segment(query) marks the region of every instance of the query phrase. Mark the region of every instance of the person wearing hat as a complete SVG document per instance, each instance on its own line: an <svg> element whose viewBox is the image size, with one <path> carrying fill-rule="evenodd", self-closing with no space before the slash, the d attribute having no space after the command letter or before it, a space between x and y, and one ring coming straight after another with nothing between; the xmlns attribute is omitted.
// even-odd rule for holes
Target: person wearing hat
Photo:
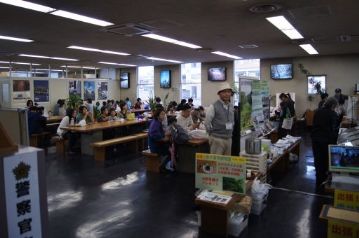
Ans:
<svg viewBox="0 0 359 238"><path fill-rule="evenodd" d="M194 123L191 116L191 110L192 110L191 106L187 103L183 105L181 112L177 117L177 124L187 131L193 130L199 127L199 123Z"/></svg>
<svg viewBox="0 0 359 238"><path fill-rule="evenodd" d="M229 84L226 83L221 86L217 93L219 97L219 99L211 105L209 107L206 112L205 126L207 131L209 135L210 153L213 154L227 155L231 155L232 137L234 122L234 108L231 102L231 98L233 95L233 91Z"/></svg>

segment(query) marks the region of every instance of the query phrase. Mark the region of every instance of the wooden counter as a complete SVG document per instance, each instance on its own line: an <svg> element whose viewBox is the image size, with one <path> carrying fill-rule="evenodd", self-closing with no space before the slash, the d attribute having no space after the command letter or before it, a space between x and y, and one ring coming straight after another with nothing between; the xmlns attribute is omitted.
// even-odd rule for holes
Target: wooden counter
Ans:
<svg viewBox="0 0 359 238"><path fill-rule="evenodd" d="M198 153L209 153L210 150L209 147L208 139L191 139L185 144L179 145L177 146L178 160L176 169L180 172L191 173L195 173L195 154Z"/></svg>
<svg viewBox="0 0 359 238"><path fill-rule="evenodd" d="M60 123L63 118L63 116L50 116L52 117L48 117L46 122L48 123L46 124L55 123Z"/></svg>

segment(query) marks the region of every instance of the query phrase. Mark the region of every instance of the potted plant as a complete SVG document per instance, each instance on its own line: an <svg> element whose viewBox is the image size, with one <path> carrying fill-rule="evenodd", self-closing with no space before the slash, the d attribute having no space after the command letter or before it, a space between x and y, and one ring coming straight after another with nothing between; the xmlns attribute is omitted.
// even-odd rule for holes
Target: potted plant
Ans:
<svg viewBox="0 0 359 238"><path fill-rule="evenodd" d="M65 100L67 101L66 102L67 108L75 109L79 109L77 108L82 104L82 100L81 96L80 96L76 94L70 94L69 98Z"/></svg>

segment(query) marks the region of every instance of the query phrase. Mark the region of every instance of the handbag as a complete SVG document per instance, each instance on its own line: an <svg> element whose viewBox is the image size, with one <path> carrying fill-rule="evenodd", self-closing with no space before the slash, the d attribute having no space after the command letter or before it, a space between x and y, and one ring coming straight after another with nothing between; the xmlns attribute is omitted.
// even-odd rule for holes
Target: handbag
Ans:
<svg viewBox="0 0 359 238"><path fill-rule="evenodd" d="M291 130L291 129L293 125L293 117L289 118L287 118L283 119L282 128L284 129Z"/></svg>

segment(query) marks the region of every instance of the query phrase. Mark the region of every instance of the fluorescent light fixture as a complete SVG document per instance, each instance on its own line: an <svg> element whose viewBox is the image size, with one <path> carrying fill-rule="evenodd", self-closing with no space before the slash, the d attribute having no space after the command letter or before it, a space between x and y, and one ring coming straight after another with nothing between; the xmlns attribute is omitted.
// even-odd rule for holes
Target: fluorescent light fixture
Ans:
<svg viewBox="0 0 359 238"><path fill-rule="evenodd" d="M214 51L210 53L215 54L223 56L234 59L242 59L241 57L229 54L224 52L218 51Z"/></svg>
<svg viewBox="0 0 359 238"><path fill-rule="evenodd" d="M42 64L32 63L18 62L12 62L4 61L0 61L0 63L8 64L12 64L25 65L31 65L38 66Z"/></svg>
<svg viewBox="0 0 359 238"><path fill-rule="evenodd" d="M56 9L42 5L33 3L27 1L17 0L0 0L0 3L8 4L11 5L28 9L45 13L48 13L56 10Z"/></svg>
<svg viewBox="0 0 359 238"><path fill-rule="evenodd" d="M111 62L99 62L97 63L111 65L121 66L136 67L136 65L128 64L117 63Z"/></svg>
<svg viewBox="0 0 359 238"><path fill-rule="evenodd" d="M183 63L180 61L168 59L159 58L155 57L147 57L145 56L146 59L157 61L162 61L176 63Z"/></svg>
<svg viewBox="0 0 359 238"><path fill-rule="evenodd" d="M64 70L58 69L33 69L33 71L50 71L48 70L52 71L61 72Z"/></svg>
<svg viewBox="0 0 359 238"><path fill-rule="evenodd" d="M68 67L66 68L78 69L82 69L80 68L87 69L97 69L99 68L88 66L73 66L67 65L69 66L64 65L60 67L64 68Z"/></svg>
<svg viewBox="0 0 359 238"><path fill-rule="evenodd" d="M194 49L198 49L203 47L190 43L186 43L188 42L181 41L171 38L155 34L149 33L151 34L145 34L141 36L149 38L166 42L182 46L191 48Z"/></svg>
<svg viewBox="0 0 359 238"><path fill-rule="evenodd" d="M79 46L71 45L72 46L68 46L67 48L72 49L82 50L86 51L99 52L101 53L112 54L126 56L130 55L130 54L122 52L112 51L108 50L104 50L93 48Z"/></svg>
<svg viewBox="0 0 359 238"><path fill-rule="evenodd" d="M52 57L39 55L25 54L19 54L19 56L27 57L36 58L51 59L55 60L70 61L80 61L77 59L66 58L60 57Z"/></svg>
<svg viewBox="0 0 359 238"><path fill-rule="evenodd" d="M108 26L114 25L113 23L86 16L61 10L57 10L53 12L51 12L51 14L62 17L70 19L87 23L105 27Z"/></svg>
<svg viewBox="0 0 359 238"><path fill-rule="evenodd" d="M308 54L313 55L319 54L317 50L310 44L301 44L300 47L305 50Z"/></svg>
<svg viewBox="0 0 359 238"><path fill-rule="evenodd" d="M15 41L22 42L33 42L33 40L22 38L13 37L9 36L0 35L0 39L5 40Z"/></svg>
<svg viewBox="0 0 359 238"><path fill-rule="evenodd" d="M43 58L47 59L50 58L50 57L38 55L24 54L19 54L19 56L27 57L36 58Z"/></svg>
<svg viewBox="0 0 359 238"><path fill-rule="evenodd" d="M291 39L302 39L304 38L290 23L284 16L278 16L274 17L270 17L266 18L268 21L280 30Z"/></svg>
<svg viewBox="0 0 359 238"><path fill-rule="evenodd" d="M10 67L5 66L1 66L0 69L9 69Z"/></svg>

